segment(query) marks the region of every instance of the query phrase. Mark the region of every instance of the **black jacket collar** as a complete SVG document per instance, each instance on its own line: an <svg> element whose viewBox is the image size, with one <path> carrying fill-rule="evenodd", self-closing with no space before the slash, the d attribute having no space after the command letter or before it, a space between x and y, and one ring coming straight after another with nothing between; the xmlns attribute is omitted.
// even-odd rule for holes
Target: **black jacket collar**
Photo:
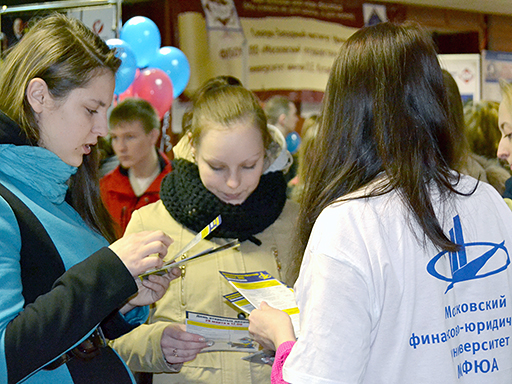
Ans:
<svg viewBox="0 0 512 384"><path fill-rule="evenodd" d="M0 110L0 144L28 145L32 145L28 139L17 123L15 122L4 113Z"/></svg>

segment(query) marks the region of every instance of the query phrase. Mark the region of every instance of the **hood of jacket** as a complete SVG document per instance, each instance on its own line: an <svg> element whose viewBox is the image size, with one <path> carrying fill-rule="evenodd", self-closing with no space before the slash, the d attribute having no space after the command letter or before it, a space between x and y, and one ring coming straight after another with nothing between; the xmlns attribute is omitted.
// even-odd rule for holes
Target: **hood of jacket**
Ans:
<svg viewBox="0 0 512 384"><path fill-rule="evenodd" d="M0 110L0 144L28 145L32 145L24 133L20 128L19 125L4 113Z"/></svg>

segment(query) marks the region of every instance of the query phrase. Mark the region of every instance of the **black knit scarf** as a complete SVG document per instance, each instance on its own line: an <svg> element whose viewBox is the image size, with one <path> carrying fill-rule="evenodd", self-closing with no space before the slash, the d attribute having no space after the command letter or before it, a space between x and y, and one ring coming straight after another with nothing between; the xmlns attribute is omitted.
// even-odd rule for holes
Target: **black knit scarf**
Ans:
<svg viewBox="0 0 512 384"><path fill-rule="evenodd" d="M183 159L173 161L173 171L164 178L161 185L160 196L164 205L173 218L178 222L194 232L199 232L217 216L222 214L222 224L212 233L210 237L229 238L237 238L241 241L249 240L260 246L261 242L253 236L261 232L274 223L283 210L286 200L286 190L287 186L282 172L274 172L262 175L258 186L254 192L248 197L244 203L237 205L226 204L205 188L200 179L198 168L195 164Z"/></svg>

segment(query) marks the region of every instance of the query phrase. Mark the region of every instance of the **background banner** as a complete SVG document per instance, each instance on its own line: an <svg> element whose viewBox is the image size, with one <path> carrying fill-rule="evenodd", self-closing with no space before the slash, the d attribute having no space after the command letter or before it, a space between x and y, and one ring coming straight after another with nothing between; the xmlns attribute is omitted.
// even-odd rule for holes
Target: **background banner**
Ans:
<svg viewBox="0 0 512 384"><path fill-rule="evenodd" d="M191 79L188 90L192 91L209 78L220 75L232 75L237 77L249 88L254 91L285 90L307 90L324 92L326 86L329 72L342 42L364 24L363 18L362 5L350 6L351 1L329 0L320 1L312 0L229 0L221 2L213 0L202 0L200 4L202 12L198 14L197 5L183 6L178 14L178 28L181 48L191 62Z"/></svg>

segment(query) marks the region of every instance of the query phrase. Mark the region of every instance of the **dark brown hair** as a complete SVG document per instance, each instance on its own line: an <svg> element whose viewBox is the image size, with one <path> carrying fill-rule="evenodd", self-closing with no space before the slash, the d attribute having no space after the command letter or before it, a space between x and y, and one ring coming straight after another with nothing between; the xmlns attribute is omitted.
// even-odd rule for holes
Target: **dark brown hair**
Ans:
<svg viewBox="0 0 512 384"><path fill-rule="evenodd" d="M46 83L50 93L55 100L64 100L74 89L86 87L92 78L109 70L114 75L122 62L115 55L115 51L109 48L103 40L77 19L69 18L58 12L36 22L16 45L8 53L0 68L0 109L18 124L33 145L38 145L40 134L35 114L26 97L26 90L30 81L35 78L42 78ZM76 174L71 177L67 199L89 226L103 235L111 242L115 239L112 221L101 200L98 182L98 151L94 147L92 153L85 157Z"/></svg>
<svg viewBox="0 0 512 384"><path fill-rule="evenodd" d="M447 116L447 99L441 71L432 38L418 25L396 25L389 22L356 31L343 45L331 70L318 131L311 163L307 165L304 193L299 216L297 240L295 244L296 264L292 269L297 274L313 225L321 211L334 202L343 200L346 195L368 185L383 172L387 180L357 198L377 196L396 190L427 238L442 250L456 251L459 247L446 236L435 214L428 189L429 183L436 185L444 198L450 193L458 193L454 188L459 176L450 171L460 158L459 142L463 141L463 131L454 126Z"/></svg>
<svg viewBox="0 0 512 384"><path fill-rule="evenodd" d="M160 121L157 113L151 104L144 99L134 98L127 98L121 102L110 112L109 121L109 125L110 129L123 122L132 122L137 121L141 123L145 133L148 134L155 129L160 129Z"/></svg>

